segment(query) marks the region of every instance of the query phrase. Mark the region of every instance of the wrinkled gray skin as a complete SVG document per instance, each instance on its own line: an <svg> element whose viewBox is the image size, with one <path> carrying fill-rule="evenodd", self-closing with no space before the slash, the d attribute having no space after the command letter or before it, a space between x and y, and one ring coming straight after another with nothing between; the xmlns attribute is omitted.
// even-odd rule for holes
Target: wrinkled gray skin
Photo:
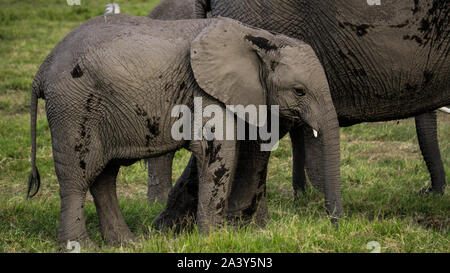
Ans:
<svg viewBox="0 0 450 273"><path fill-rule="evenodd" d="M362 0L336 0L318 1L296 0L196 0L195 12L197 18L203 18L208 11L213 17L220 16L229 17L251 25L297 38L311 44L325 68L340 126L349 126L363 122L388 121L416 116L417 130L420 146L432 179L432 192L443 193L445 186L445 175L438 144L435 110L450 103L450 88L448 82L450 67L448 56L450 46L449 33L449 2L445 0L398 1L386 0L379 6L371 6ZM305 190L306 184L305 169L312 184L323 192L324 179L322 165L327 154L323 147L321 138L315 139L310 132L294 124L286 126L291 136L293 148L293 185L296 192ZM256 172L267 169L268 156L256 156L254 160L250 158L242 159L252 162L252 168L237 172L229 205L236 213L246 219L251 218L251 212L267 216L267 212L260 213L260 208L266 208L264 196L259 199L259 194L265 186L265 175L257 175ZM190 167L174 187L166 210L161 213L155 222L161 227L179 222L178 217L182 212L171 209L177 200L197 201L185 188L195 188L186 184L195 182L195 177L188 177ZM243 184L239 172L258 179ZM185 203L184 208L194 207ZM256 188L255 192L249 191Z"/></svg>
<svg viewBox="0 0 450 273"><path fill-rule="evenodd" d="M165 204L167 202L168 194L172 188L172 164L174 156L174 153L169 153L162 156L153 158L147 160L148 168L148 188L147 197L151 203L158 202ZM194 17L194 0L163 0L146 16L150 18L161 20L179 20L190 19Z"/></svg>
<svg viewBox="0 0 450 273"><path fill-rule="evenodd" d="M164 20L175 20L190 19L194 18L194 0L163 0L146 16L153 19Z"/></svg>
<svg viewBox="0 0 450 273"><path fill-rule="evenodd" d="M120 210L116 194L116 179L120 166L129 165L143 158L157 157L184 148L189 149L195 157L196 189L196 219L200 232L207 232L210 228L223 224L228 214L228 198L240 150L238 141L203 140L175 141L170 131L178 119L170 116L175 105L186 105L192 109L194 97L203 97L203 107L214 104L225 109L224 105L280 105L280 116L294 123L301 123L326 135L339 135L337 119L324 70L310 46L298 40L248 27L227 18L207 20L163 21L120 14L93 18L72 31L54 48L39 69L33 82L31 97L32 167L30 185L33 189L39 180L36 164L36 132L37 98L45 98L47 118L50 126L55 170L60 186L61 208L58 237L61 244L68 241L89 242L85 221L84 204L87 191L91 192L96 206L102 235L107 242L122 242L134 239ZM333 210L340 210L340 189L326 188L330 193L328 202L334 205ZM334 149L339 152L339 141ZM34 196L36 189L28 195Z"/></svg>

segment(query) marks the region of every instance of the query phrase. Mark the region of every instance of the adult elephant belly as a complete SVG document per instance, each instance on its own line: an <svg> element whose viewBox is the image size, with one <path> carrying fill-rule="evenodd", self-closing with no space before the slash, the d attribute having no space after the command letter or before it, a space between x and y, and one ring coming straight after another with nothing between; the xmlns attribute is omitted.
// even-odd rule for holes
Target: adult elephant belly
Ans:
<svg viewBox="0 0 450 273"><path fill-rule="evenodd" d="M313 37L317 49L322 51L321 55L329 78L334 102L339 116L340 123L345 126L368 121L384 121L409 117L431 111L446 104L450 99L450 90L446 80L449 70L449 62L447 57L449 52L448 19L437 13L437 7L429 6L415 6L411 3L406 4L402 1L386 1L379 8L373 7L359 1L357 5L351 1L337 1L338 5L334 21L329 28L333 30L326 39L318 40ZM446 24L447 30L441 28Z"/></svg>
<svg viewBox="0 0 450 273"><path fill-rule="evenodd" d="M355 29L353 26L346 26L334 40L336 44L336 50L329 51L322 55L332 92L333 99L342 127L362 122L385 121L410 117L436 109L447 104L450 99L449 87L445 78L449 71L448 59L443 49L434 48L430 45L422 46L417 41L406 39L406 32L388 27L375 27L362 37L361 34L348 32L347 28Z"/></svg>

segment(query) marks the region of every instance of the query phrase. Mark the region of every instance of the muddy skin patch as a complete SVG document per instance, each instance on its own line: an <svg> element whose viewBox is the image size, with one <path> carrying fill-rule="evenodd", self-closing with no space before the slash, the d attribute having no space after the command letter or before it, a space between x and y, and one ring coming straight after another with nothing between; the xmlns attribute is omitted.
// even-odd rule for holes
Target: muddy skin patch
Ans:
<svg viewBox="0 0 450 273"><path fill-rule="evenodd" d="M412 12L417 29L408 35L403 36L403 40L408 40L415 41L420 46L430 45L439 50L443 46L448 46L448 18L450 11L450 5L448 4L448 0L433 0L431 5L428 5L427 10L423 10L419 5L419 1L415 0ZM407 21L408 23L413 21Z"/></svg>
<svg viewBox="0 0 450 273"><path fill-rule="evenodd" d="M83 76L83 73L79 65L77 64L72 71L71 74L73 78L79 78Z"/></svg>
<svg viewBox="0 0 450 273"><path fill-rule="evenodd" d="M355 25L351 23L347 22L342 22L344 23L339 23L339 27L340 25L343 29L344 28L347 26L348 26L352 29L351 30L355 32L357 36L361 37L365 36L368 32L368 29L373 28L375 27L367 24Z"/></svg>
<svg viewBox="0 0 450 273"><path fill-rule="evenodd" d="M423 44L423 42L422 38L421 38L416 35L409 36L411 35L407 35L403 36L404 41L405 40L409 40L414 41L418 44L421 45Z"/></svg>
<svg viewBox="0 0 450 273"><path fill-rule="evenodd" d="M224 164L222 164L220 168L215 171L214 174L215 177L214 182L216 186L221 184L220 181L229 170L227 168L226 169Z"/></svg>
<svg viewBox="0 0 450 273"><path fill-rule="evenodd" d="M271 43L268 39L261 37L255 37L250 35L246 35L245 38L245 39L249 41L259 48L264 50L269 51L277 50L279 48Z"/></svg>
<svg viewBox="0 0 450 273"><path fill-rule="evenodd" d="M90 135L86 126L87 122L88 122L88 118L85 116L82 121L80 128L79 134L80 136L77 140L74 150L78 154L79 164L80 167L83 171L83 175L85 178L86 172L86 163L85 159L87 155L89 152L88 145L90 141Z"/></svg>
<svg viewBox="0 0 450 273"><path fill-rule="evenodd" d="M155 137L159 135L160 133L159 127L160 117L150 117L152 118L148 118L147 117L146 126L148 130L152 136L153 137Z"/></svg>
<svg viewBox="0 0 450 273"><path fill-rule="evenodd" d="M444 44L446 44L445 41L448 41L448 24L448 18L450 11L450 5L448 4L448 0L434 0L432 6L427 12L427 16L421 20L420 26L418 29L423 35L423 39L425 40L424 45L430 44L435 45L439 49Z"/></svg>
<svg viewBox="0 0 450 273"><path fill-rule="evenodd" d="M94 95L92 94L91 93L88 97L87 101L86 102L86 106L85 108L87 112L90 112L95 109L94 102Z"/></svg>
<svg viewBox="0 0 450 273"><path fill-rule="evenodd" d="M150 134L148 134L145 136L146 142L146 146L149 146L151 142L151 140L160 134L159 127L159 122L160 118L158 117L152 117L151 119L149 118L146 119L146 126Z"/></svg>
<svg viewBox="0 0 450 273"><path fill-rule="evenodd" d="M79 164L81 169L85 170L86 168L86 164L84 160L81 160Z"/></svg>
<svg viewBox="0 0 450 273"><path fill-rule="evenodd" d="M154 117L148 118L148 113L137 104L135 104L135 106L134 110L137 115L142 118L145 119L145 126L147 127L149 134L146 134L145 138L146 142L146 146L150 146L149 145L152 139L160 134L159 126L160 118L161 117Z"/></svg>
<svg viewBox="0 0 450 273"><path fill-rule="evenodd" d="M242 213L243 215L248 217L253 216L257 209L257 205L261 199L263 195L263 192L262 192L256 195L255 194L250 205L247 209L243 210Z"/></svg>
<svg viewBox="0 0 450 273"><path fill-rule="evenodd" d="M207 156L208 154L209 156L209 160L208 164L210 165L217 161L221 161L222 159L222 157L218 156L218 154L220 151L222 147L222 145L220 144L216 146L218 147L214 147L213 142L214 141L208 141L208 146L205 152Z"/></svg>
<svg viewBox="0 0 450 273"><path fill-rule="evenodd" d="M408 26L409 22L409 20L406 21L406 22L396 25L390 25L391 28L403 28L407 26Z"/></svg>
<svg viewBox="0 0 450 273"><path fill-rule="evenodd" d="M135 104L135 113L139 116L145 117L147 116L147 112L140 107L139 105Z"/></svg>
<svg viewBox="0 0 450 273"><path fill-rule="evenodd" d="M222 197L216 207L216 210L223 210L223 209L225 206L225 201Z"/></svg>

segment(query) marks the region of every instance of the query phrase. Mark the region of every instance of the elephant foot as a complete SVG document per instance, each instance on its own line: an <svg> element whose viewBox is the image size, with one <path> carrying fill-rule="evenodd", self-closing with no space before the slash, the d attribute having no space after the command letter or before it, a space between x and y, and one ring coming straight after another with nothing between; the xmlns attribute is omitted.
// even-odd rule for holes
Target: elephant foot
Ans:
<svg viewBox="0 0 450 273"><path fill-rule="evenodd" d="M425 187L420 190L419 193L423 195L434 194L439 195L443 195L445 191L443 188L434 188L430 186L429 187Z"/></svg>
<svg viewBox="0 0 450 273"><path fill-rule="evenodd" d="M339 228L339 218L335 217L331 217L330 221L332 225L336 228Z"/></svg>
<svg viewBox="0 0 450 273"><path fill-rule="evenodd" d="M129 230L128 226L123 226L118 229L117 226L113 231L112 229L108 230L102 230L104 240L107 245L129 245L134 243L138 241L135 235Z"/></svg>
<svg viewBox="0 0 450 273"><path fill-rule="evenodd" d="M100 247L88 238L78 240L74 241L68 241L64 243L60 241L58 252L63 253L95 253L100 251Z"/></svg>

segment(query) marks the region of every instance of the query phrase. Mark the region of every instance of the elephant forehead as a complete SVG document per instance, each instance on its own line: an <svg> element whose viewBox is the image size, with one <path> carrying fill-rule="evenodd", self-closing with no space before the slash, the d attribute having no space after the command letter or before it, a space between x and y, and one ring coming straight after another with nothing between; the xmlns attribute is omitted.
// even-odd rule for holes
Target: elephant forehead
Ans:
<svg viewBox="0 0 450 273"><path fill-rule="evenodd" d="M281 83L294 86L300 83L303 83L310 78L311 73L313 73L319 63L317 58L312 50L309 46L296 47L286 46L281 49L280 54L280 62L276 69L277 74Z"/></svg>

